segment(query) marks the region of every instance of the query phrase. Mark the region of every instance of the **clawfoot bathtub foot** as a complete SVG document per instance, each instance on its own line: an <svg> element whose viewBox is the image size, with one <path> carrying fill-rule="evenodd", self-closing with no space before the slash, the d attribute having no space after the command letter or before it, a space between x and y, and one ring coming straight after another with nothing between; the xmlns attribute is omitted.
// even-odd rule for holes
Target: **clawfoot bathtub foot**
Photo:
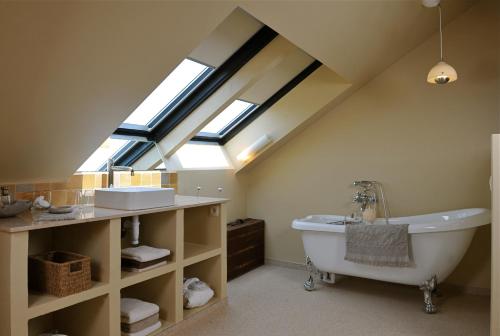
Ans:
<svg viewBox="0 0 500 336"><path fill-rule="evenodd" d="M304 289L308 291L311 291L315 289L314 277L315 269L314 271L314 266L311 260L307 255L306 258L306 268L309 274L309 278L304 282Z"/></svg>
<svg viewBox="0 0 500 336"><path fill-rule="evenodd" d="M432 299L433 292L436 290L437 286L437 278L438 277L434 276L432 278L424 282L420 287L420 288L424 293L424 312L428 314L433 314L437 312L437 306L433 304Z"/></svg>

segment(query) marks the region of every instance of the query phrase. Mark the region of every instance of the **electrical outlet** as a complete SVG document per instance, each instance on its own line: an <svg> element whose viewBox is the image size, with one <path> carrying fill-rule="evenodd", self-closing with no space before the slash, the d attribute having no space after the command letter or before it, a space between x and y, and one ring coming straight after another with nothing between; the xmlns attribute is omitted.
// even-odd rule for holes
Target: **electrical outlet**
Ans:
<svg viewBox="0 0 500 336"><path fill-rule="evenodd" d="M217 217L219 216L219 206L211 206L210 209L210 216Z"/></svg>

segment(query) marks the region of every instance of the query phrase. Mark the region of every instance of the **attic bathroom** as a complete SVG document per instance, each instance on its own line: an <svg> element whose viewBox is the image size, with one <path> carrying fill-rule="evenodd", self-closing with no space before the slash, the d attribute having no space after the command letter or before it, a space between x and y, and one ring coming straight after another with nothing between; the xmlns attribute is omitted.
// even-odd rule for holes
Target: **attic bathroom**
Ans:
<svg viewBox="0 0 500 336"><path fill-rule="evenodd" d="M226 336L381 335L500 336L500 2L495 0L293 1L41 1L0 1L1 126L0 209L0 336Z"/></svg>

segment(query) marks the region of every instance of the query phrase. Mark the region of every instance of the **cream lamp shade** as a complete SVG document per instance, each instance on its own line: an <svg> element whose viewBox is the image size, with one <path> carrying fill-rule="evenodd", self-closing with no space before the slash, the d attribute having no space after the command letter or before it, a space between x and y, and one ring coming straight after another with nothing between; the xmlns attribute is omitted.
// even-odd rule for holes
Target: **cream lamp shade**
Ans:
<svg viewBox="0 0 500 336"><path fill-rule="evenodd" d="M429 72L427 78L427 82L434 84L445 84L451 82L456 81L458 77L456 70L450 65L443 61L439 61Z"/></svg>

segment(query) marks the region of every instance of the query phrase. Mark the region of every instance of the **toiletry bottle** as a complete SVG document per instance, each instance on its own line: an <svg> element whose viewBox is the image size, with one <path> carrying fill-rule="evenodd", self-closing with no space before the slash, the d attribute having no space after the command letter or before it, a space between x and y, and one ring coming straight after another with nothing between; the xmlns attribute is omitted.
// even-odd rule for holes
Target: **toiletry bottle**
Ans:
<svg viewBox="0 0 500 336"><path fill-rule="evenodd" d="M376 219L376 209L374 206L370 205L363 211L362 216L363 220L365 224L373 224Z"/></svg>
<svg viewBox="0 0 500 336"><path fill-rule="evenodd" d="M9 189L6 187L1 187L1 194L0 198L3 205L10 205L12 204L12 200L10 195L9 193Z"/></svg>

